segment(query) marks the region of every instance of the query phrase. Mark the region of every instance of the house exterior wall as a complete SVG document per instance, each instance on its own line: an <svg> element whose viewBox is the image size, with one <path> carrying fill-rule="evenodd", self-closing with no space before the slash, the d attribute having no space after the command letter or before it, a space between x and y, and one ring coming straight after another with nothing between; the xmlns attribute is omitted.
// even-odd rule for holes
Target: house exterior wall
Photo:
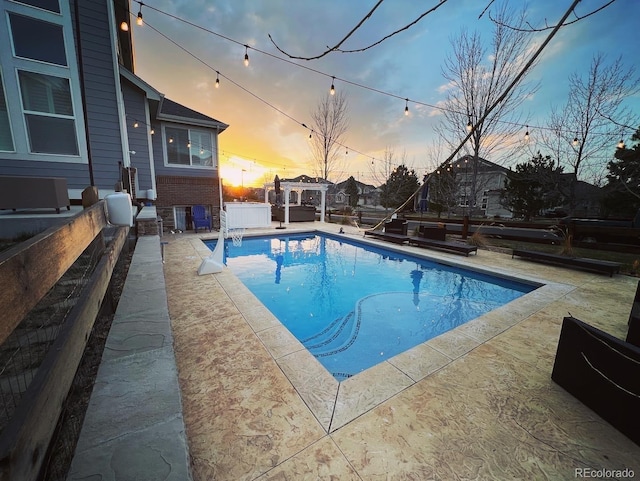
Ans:
<svg viewBox="0 0 640 481"><path fill-rule="evenodd" d="M80 99L80 79L78 59L76 55L73 13L70 2L61 1L60 6L60 13L52 13L25 5L9 2L0 2L0 46L0 72L2 79L11 136L14 148L0 152L0 170L4 175L46 177L56 176L67 178L68 187L85 187L90 184L84 130L83 108ZM69 82L73 104L73 116L76 128L78 151L77 155L62 155L31 152L24 116L17 71L35 72L46 75L60 76ZM7 12L27 18L45 22L62 28L67 67L20 57L14 54L12 34Z"/></svg>
<svg viewBox="0 0 640 481"><path fill-rule="evenodd" d="M0 55L0 70L8 90L5 91L15 145L14 152L0 152L0 169L4 175L18 175L66 178L71 199L79 199L83 189L91 185L91 174L102 195L104 190L112 191L119 178L118 161L124 161L121 128L121 112L119 104L119 83L113 38L115 34L113 25L111 0L60 0L60 14L8 1L0 3L0 13L2 24L0 28L0 42L3 46ZM70 86L76 139L78 146L78 155L38 153L32 152L25 125L20 86L16 79L18 70L61 77L68 80ZM39 61L32 61L13 54L12 49L3 47L11 44L12 36L6 20L7 10L19 15L63 27L67 67L60 67Z"/></svg>
<svg viewBox="0 0 640 481"><path fill-rule="evenodd" d="M130 151L130 166L136 169L137 197L146 197L146 191L155 187L151 166L152 159L150 145L150 130L149 121L147 113L147 99L145 93L125 80L123 78L122 83L122 91L125 107L128 143Z"/></svg>
<svg viewBox="0 0 640 481"><path fill-rule="evenodd" d="M100 191L112 191L120 178L119 162L128 163L123 151L128 151L127 146L123 146L123 135L120 128L124 113L119 102L121 96L114 38L115 32L111 17L110 0L84 0L78 3L79 12L80 40L79 54L82 59L86 116L88 134L90 141L90 152L94 181Z"/></svg>

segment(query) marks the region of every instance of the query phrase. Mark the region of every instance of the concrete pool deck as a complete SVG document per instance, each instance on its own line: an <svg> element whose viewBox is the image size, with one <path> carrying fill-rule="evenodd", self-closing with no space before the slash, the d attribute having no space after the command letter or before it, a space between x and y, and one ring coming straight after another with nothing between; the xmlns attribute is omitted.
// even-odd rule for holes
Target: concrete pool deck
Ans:
<svg viewBox="0 0 640 481"><path fill-rule="evenodd" d="M200 239L218 237L215 233L164 236L164 273L186 429L194 480L273 480L338 479L342 480L467 479L573 479L577 468L610 469L632 468L640 477L640 448L553 382L550 377L563 316L570 314L619 338L626 337L627 323L638 278L617 275L613 278L514 259L510 255L484 250L468 258L419 248L394 246L372 240L368 241L454 264L546 284L538 290L340 383L329 374L227 268L219 274L197 276L197 267L210 252ZM332 224L289 224L286 231L259 229L260 234L285 234L311 230L346 231L345 236L362 240L362 234L353 228Z"/></svg>

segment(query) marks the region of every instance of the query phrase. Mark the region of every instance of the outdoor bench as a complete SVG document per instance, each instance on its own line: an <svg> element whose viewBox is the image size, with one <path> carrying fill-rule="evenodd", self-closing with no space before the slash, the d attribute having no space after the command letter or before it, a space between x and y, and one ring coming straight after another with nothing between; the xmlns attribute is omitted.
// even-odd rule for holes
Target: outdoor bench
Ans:
<svg viewBox="0 0 640 481"><path fill-rule="evenodd" d="M573 257L556 254L537 251L533 251L518 249L514 249L512 253L512 258L516 256L532 260L582 269L596 272L607 273L611 276L620 271L620 263L595 259L578 257Z"/></svg>
<svg viewBox="0 0 640 481"><path fill-rule="evenodd" d="M34 177L0 176L0 209L41 208L54 208L56 213L60 213L60 208L65 207L70 211L70 201L68 195L67 182L65 178L47 177Z"/></svg>
<svg viewBox="0 0 640 481"><path fill-rule="evenodd" d="M428 247L465 254L467 256L471 253L477 253L477 247L471 245L448 241L432 239L423 237L413 236L409 238L409 243L422 247Z"/></svg>

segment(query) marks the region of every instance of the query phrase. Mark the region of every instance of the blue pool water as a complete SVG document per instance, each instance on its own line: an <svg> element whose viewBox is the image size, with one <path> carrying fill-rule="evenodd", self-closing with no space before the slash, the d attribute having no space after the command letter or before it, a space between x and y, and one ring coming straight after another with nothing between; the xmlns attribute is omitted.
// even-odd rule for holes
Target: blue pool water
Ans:
<svg viewBox="0 0 640 481"><path fill-rule="evenodd" d="M241 246L234 246L229 239L225 243L225 264L322 364L339 381L345 379L513 300L533 290L534 286L453 267L357 242L350 239L318 233L268 237L244 237ZM216 245L216 240L206 242L211 250Z"/></svg>

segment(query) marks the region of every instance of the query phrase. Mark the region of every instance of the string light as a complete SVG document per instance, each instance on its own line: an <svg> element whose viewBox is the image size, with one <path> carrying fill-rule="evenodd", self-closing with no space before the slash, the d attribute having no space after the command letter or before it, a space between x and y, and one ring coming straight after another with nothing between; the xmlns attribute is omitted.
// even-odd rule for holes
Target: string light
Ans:
<svg viewBox="0 0 640 481"><path fill-rule="evenodd" d="M137 120L135 122L134 120L133 126L134 128L138 128L139 126L139 124Z"/></svg>
<svg viewBox="0 0 640 481"><path fill-rule="evenodd" d="M136 22L138 26L142 26L143 24L143 23L142 6L145 4L142 2L140 2L139 9L139 13L138 11Z"/></svg>
<svg viewBox="0 0 640 481"><path fill-rule="evenodd" d="M217 76L216 79L215 84L215 88L219 88L220 84L219 77L219 71L216 71Z"/></svg>
<svg viewBox="0 0 640 481"><path fill-rule="evenodd" d="M288 117L296 123L300 124L300 122L286 114L251 92L227 77L223 75L224 78L228 80L232 83L256 98L261 101ZM242 45L241 43L229 38L221 36L215 32L204 29L183 19L171 15L156 9L149 7L159 12L177 19L190 25L226 39L232 42ZM382 91L369 87L352 82L351 81L339 78L341 80L347 83L372 91L385 95L390 96L402 99L399 96ZM209 68L213 70L210 66L190 52L183 47L178 44L174 41L164 35L156 29L146 23L148 26L163 36L168 40L204 64ZM294 63L273 55L257 50L259 52L272 57L278 60L284 61L292 64L296 66L310 70L322 75L330 76L322 72L300 65ZM439 110L447 110L440 107L428 104L423 102L417 101L412 101L412 102ZM355 152L366 157L370 158L373 165L374 165L376 160L382 161L362 152L357 151L359 150L351 149ZM248 45L244 45L245 47L245 63L247 66L249 62L248 55ZM470 118L467 126L467 130L470 131L473 129ZM406 104L405 109L405 113L408 109L408 98L405 99ZM332 87L334 87L334 82L336 77L332 75ZM577 136L574 139L574 145L577 145L578 141ZM518 124L510 122L503 122L514 125L518 125ZM173 142L173 138L169 138L169 143ZM545 127L539 127L537 128L545 129ZM308 138L311 140L311 133ZM126 27L128 28L128 24ZM219 73L218 71L215 72Z"/></svg>
<svg viewBox="0 0 640 481"><path fill-rule="evenodd" d="M404 115L407 116L409 115L408 102L408 98L405 99L406 103L405 106Z"/></svg>
<svg viewBox="0 0 640 481"><path fill-rule="evenodd" d="M573 146L578 146L579 142L578 137L577 139L577 135L576 135L573 140L572 143Z"/></svg>
<svg viewBox="0 0 640 481"><path fill-rule="evenodd" d="M624 141L621 137L621 139L617 146L618 149L624 149L625 147Z"/></svg>
<svg viewBox="0 0 640 481"><path fill-rule="evenodd" d="M122 21L120 25L120 29L125 32L127 32L129 30L129 26L127 22L126 21Z"/></svg>
<svg viewBox="0 0 640 481"><path fill-rule="evenodd" d="M145 4L138 0L132 0L135 2L145 6L159 13L216 36L239 45L243 45L248 49L248 45L198 25L185 19ZM307 66L298 64L292 61L252 47L255 50L274 59L289 63L297 67L305 69L328 77L329 75L323 72L314 69ZM401 99L402 97L345 79L337 77L339 80L357 87L391 97ZM441 106L433 105L420 101L412 100L412 102L441 111L450 111L454 113L460 113L455 111L443 108ZM501 120L500 122L517 126L522 127L522 124ZM551 127L535 126L533 127L543 130L553 130ZM467 125L467 131L472 131L472 125L470 121ZM245 54L245 65L248 65L248 54ZM180 45L176 44L177 46L190 53ZM128 25L122 27L128 30ZM337 78L333 75L332 79ZM170 41L174 42L165 36Z"/></svg>
<svg viewBox="0 0 640 481"><path fill-rule="evenodd" d="M245 45L245 46L244 65L247 66L249 65L248 46L246 45Z"/></svg>
<svg viewBox="0 0 640 481"><path fill-rule="evenodd" d="M154 135L155 133L155 131L152 127L149 132L151 134L149 135Z"/></svg>
<svg viewBox="0 0 640 481"><path fill-rule="evenodd" d="M330 93L331 95L335 95L335 87L334 85L335 77L332 77L332 81L330 89Z"/></svg>
<svg viewBox="0 0 640 481"><path fill-rule="evenodd" d="M190 148L191 148L191 143L190 138L187 143L187 147Z"/></svg>
<svg viewBox="0 0 640 481"><path fill-rule="evenodd" d="M174 140L173 137L169 137L169 143L173 143Z"/></svg>
<svg viewBox="0 0 640 481"><path fill-rule="evenodd" d="M527 124L526 128L526 132L524 138L525 142L528 142L530 137L529 134L529 128Z"/></svg>

